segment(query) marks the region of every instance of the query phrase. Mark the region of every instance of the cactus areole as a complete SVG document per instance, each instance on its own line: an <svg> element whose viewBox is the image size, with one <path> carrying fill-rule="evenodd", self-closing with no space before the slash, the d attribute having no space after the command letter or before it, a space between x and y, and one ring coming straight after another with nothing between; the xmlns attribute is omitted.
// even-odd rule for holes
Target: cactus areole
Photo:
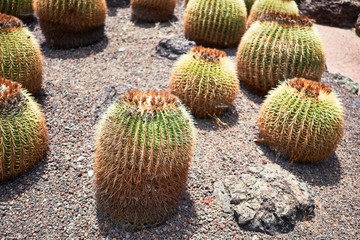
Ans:
<svg viewBox="0 0 360 240"><path fill-rule="evenodd" d="M342 137L344 126L344 114L342 105L337 96L330 87L325 84L300 78L296 78L283 83L273 90L270 91L261 107L258 120L260 135L270 147L282 155L289 158L291 162L303 162L308 163L322 161L329 157L335 150Z"/></svg>
<svg viewBox="0 0 360 240"><path fill-rule="evenodd" d="M108 109L99 124L96 143L96 156L94 168L95 174L96 195L99 207L110 215L113 221L130 230L135 230L156 225L165 221L176 211L179 202L184 193L188 171L194 148L195 136L194 126L190 115L177 97L165 91L150 91L144 92L136 90L130 90Z"/></svg>

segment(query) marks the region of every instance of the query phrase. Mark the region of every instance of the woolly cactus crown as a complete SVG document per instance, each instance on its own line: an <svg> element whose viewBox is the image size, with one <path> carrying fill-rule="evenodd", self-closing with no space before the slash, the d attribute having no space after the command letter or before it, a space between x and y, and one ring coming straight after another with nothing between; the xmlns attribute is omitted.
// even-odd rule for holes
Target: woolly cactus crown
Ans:
<svg viewBox="0 0 360 240"><path fill-rule="evenodd" d="M13 16L0 13L0 31L10 31L14 29L15 28L19 27L23 27L23 24L21 20Z"/></svg>

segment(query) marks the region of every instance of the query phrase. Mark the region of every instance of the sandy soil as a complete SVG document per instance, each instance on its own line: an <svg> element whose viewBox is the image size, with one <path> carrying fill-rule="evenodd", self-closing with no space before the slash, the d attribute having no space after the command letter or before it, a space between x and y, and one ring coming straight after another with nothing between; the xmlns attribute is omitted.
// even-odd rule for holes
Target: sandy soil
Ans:
<svg viewBox="0 0 360 240"><path fill-rule="evenodd" d="M161 226L134 233L128 233L109 223L106 217L97 211L91 171L94 159L94 130L99 117L116 98L129 88L152 88L165 89L174 62L156 55L154 48L163 37L182 37L183 9L179 7L176 12L177 19L170 23L156 24L135 24L131 22L129 8L110 8L106 24L107 39L95 45L75 50L52 50L45 42L38 25L33 26L33 31L41 43L45 59L43 94L37 98L43 107L49 129L51 143L47 156L34 168L15 179L0 184L0 239L355 239L360 237L359 225L360 208L359 179L360 161L359 136L360 98L351 95L332 83L346 106L346 129L343 140L336 152L329 160L317 165L301 165L289 166L286 159L279 158L265 146L255 144L254 140L258 133L256 122L261 99L242 89L233 107L220 118L230 126L226 128L217 126L213 120L196 120L198 131L198 142L188 181L187 191L176 215ZM250 166L275 162L312 186L316 201L315 217L311 221L299 222L291 233L270 236L262 233L240 230L233 219L233 215L222 213L219 201L212 196L214 182L226 175L243 172Z"/></svg>

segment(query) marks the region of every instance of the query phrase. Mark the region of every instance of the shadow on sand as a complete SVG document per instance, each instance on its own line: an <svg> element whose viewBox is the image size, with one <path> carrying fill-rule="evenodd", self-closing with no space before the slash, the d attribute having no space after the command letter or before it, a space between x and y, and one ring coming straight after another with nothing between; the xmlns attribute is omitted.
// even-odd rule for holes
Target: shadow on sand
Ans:
<svg viewBox="0 0 360 240"><path fill-rule="evenodd" d="M236 125L239 118L239 114L234 106L232 106L226 110L220 117L199 118L195 118L195 121L196 127L202 130L211 131L216 131L220 129L228 128L233 126Z"/></svg>

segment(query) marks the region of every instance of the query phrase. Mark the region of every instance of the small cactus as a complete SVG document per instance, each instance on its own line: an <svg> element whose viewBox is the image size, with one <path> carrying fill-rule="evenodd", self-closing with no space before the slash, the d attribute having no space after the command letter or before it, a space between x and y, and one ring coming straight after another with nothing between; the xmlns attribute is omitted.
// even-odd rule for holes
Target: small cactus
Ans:
<svg viewBox="0 0 360 240"><path fill-rule="evenodd" d="M0 78L0 127L0 181L3 181L15 176L27 170L37 163L44 154L47 148L48 142L48 135L45 120L39 106L27 92L26 90L21 89L21 84Z"/></svg>
<svg viewBox="0 0 360 240"><path fill-rule="evenodd" d="M247 27L250 27L251 24L265 15L276 14L299 15L299 10L297 5L295 1L293 0L255 0L255 1L252 7L246 23Z"/></svg>
<svg viewBox="0 0 360 240"><path fill-rule="evenodd" d="M279 82L289 78L300 77L316 81L320 81L325 68L325 53L323 45L319 35L313 27L313 21L303 16L292 15L278 15L276 14L263 17L252 25L243 37L237 52L237 63L240 80L255 92L264 95L272 88L276 86Z"/></svg>
<svg viewBox="0 0 360 240"><path fill-rule="evenodd" d="M239 90L239 82L237 76L236 67L234 63L227 57L225 52L218 50L198 46L191 49L191 51L187 54L182 56L175 65L170 78L169 87L172 93L179 97L190 109L193 114L200 117L204 117L214 115L219 115L233 103Z"/></svg>
<svg viewBox="0 0 360 240"><path fill-rule="evenodd" d="M104 37L104 30L107 8L105 0L75 0L71 1L44 0L34 0L34 9L35 13L39 19L41 29L48 43L55 48L73 48L85 46L101 41Z"/></svg>
<svg viewBox="0 0 360 240"><path fill-rule="evenodd" d="M282 155L289 158L292 163L297 162L316 162L324 160L334 152L341 139L344 127L344 116L342 104L330 87L325 84L299 78L297 78L284 82L275 89L270 91L261 107L258 122L261 138L273 149Z"/></svg>
<svg viewBox="0 0 360 240"><path fill-rule="evenodd" d="M185 37L196 42L197 44L210 47L226 48L233 47L238 45L242 36L245 32L245 28L247 12L244 0L190 0L187 5L185 14L184 27Z"/></svg>
<svg viewBox="0 0 360 240"><path fill-rule="evenodd" d="M32 8L33 1L31 0L1 0L0 3L0 12L3 13L14 16L19 18L25 22L29 22L34 19L33 14L33 6Z"/></svg>
<svg viewBox="0 0 360 240"><path fill-rule="evenodd" d="M189 167L193 154L195 139L195 130L191 116L176 96L164 91L150 91L144 92L136 90L130 90L107 110L99 124L97 135L94 171L95 175L96 194L99 207L111 216L114 222L120 224L128 230L138 230L145 227L150 227L163 222L175 212L185 189Z"/></svg>
<svg viewBox="0 0 360 240"><path fill-rule="evenodd" d="M15 17L0 13L0 56L1 54L0 63L0 76L1 76L7 79L21 83L30 93L35 94L41 89L42 79L43 63L42 54L38 43L32 33L25 27L23 25L21 21Z"/></svg>
<svg viewBox="0 0 360 240"><path fill-rule="evenodd" d="M147 22L162 22L170 20L173 17L174 11L176 4L176 0L131 0L132 17L133 19L142 21Z"/></svg>

